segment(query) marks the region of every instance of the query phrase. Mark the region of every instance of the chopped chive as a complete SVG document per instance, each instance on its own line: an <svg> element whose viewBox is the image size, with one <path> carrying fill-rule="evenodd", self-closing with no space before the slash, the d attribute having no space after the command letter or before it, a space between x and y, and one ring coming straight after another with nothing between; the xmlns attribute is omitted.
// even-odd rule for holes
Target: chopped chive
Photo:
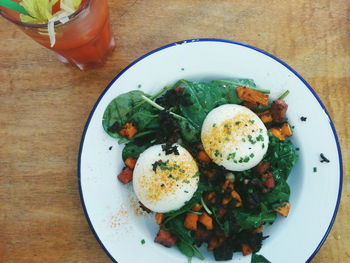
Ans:
<svg viewBox="0 0 350 263"><path fill-rule="evenodd" d="M256 137L256 141L264 141L264 137L260 134L260 135Z"/></svg>
<svg viewBox="0 0 350 263"><path fill-rule="evenodd" d="M250 88L252 90L265 94L270 94L270 90L264 89Z"/></svg>
<svg viewBox="0 0 350 263"><path fill-rule="evenodd" d="M313 167L313 171L314 173L317 172L317 167Z"/></svg>
<svg viewBox="0 0 350 263"><path fill-rule="evenodd" d="M286 90L279 98L278 96L278 100L282 100L286 98L290 92L288 91L290 90Z"/></svg>
<svg viewBox="0 0 350 263"><path fill-rule="evenodd" d="M145 244L145 240L143 238L141 241L142 246L143 245Z"/></svg>
<svg viewBox="0 0 350 263"><path fill-rule="evenodd" d="M249 162L250 158L251 157L247 156L243 159L243 163L244 161L245 163Z"/></svg>

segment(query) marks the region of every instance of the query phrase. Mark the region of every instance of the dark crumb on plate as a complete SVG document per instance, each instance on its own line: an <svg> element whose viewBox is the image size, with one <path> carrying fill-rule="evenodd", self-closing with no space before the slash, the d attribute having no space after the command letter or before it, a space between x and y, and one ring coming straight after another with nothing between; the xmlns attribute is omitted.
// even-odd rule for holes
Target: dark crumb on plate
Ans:
<svg viewBox="0 0 350 263"><path fill-rule="evenodd" d="M314 173L317 172L317 167L314 167L313 170Z"/></svg>
<svg viewBox="0 0 350 263"><path fill-rule="evenodd" d="M148 213L151 213L151 210L149 209L140 202L139 201L140 208L144 211Z"/></svg>
<svg viewBox="0 0 350 263"><path fill-rule="evenodd" d="M302 116L301 118L300 116L300 120L304 122L307 120L307 117Z"/></svg>
<svg viewBox="0 0 350 263"><path fill-rule="evenodd" d="M110 145L109 150L112 150L113 146L111 146Z"/></svg>
<svg viewBox="0 0 350 263"><path fill-rule="evenodd" d="M320 156L321 160L320 161L321 163L325 162L328 163L331 161L329 159L325 157L323 153L321 153Z"/></svg>
<svg viewBox="0 0 350 263"><path fill-rule="evenodd" d="M171 143L168 143L164 144L161 146L163 151L164 151L166 155L168 155L174 153L174 155L179 155L178 149L176 148L178 148L175 144L174 147Z"/></svg>
<svg viewBox="0 0 350 263"><path fill-rule="evenodd" d="M143 238L141 241L142 246L143 245L145 244L145 240Z"/></svg>

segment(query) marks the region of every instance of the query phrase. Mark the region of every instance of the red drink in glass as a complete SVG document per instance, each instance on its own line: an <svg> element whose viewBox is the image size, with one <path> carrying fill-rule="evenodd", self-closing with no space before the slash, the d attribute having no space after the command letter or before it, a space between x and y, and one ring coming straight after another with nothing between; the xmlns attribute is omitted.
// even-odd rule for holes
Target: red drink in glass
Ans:
<svg viewBox="0 0 350 263"><path fill-rule="evenodd" d="M70 20L64 24L57 22L55 23L56 43L52 48L50 42L48 33L47 24L30 24L21 22L19 18L19 14L13 11L0 6L0 14L12 22L18 25L21 30L33 39L40 44L53 51L62 62L69 63L76 66L82 70L85 70L96 66L100 66L104 64L108 55L114 49L115 44L110 25L108 5L107 0L83 0L79 8L76 12L69 16Z"/></svg>

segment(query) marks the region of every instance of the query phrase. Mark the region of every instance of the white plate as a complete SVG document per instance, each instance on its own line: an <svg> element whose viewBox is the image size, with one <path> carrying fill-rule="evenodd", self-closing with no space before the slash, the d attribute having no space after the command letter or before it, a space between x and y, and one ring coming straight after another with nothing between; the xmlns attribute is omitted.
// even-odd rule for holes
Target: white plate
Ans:
<svg viewBox="0 0 350 263"><path fill-rule="evenodd" d="M169 249L153 242L157 229L152 215L136 215L140 212L135 210L137 202L130 186L122 185L117 179L117 175L122 169L121 151L123 147L105 133L101 124L103 113L109 102L118 95L139 88L147 93L154 93L166 85L172 84L180 79L199 80L238 78L253 78L258 87L272 90L271 97L276 98L286 90L291 90L286 100L289 105L288 114L289 123L295 126L293 140L300 149L300 158L290 177L289 182L292 191L290 200L292 208L288 219L280 218L263 233L271 236L264 242L259 254L263 255L273 263L291 263L308 262L317 252L325 240L335 219L340 199L342 183L342 167L341 154L335 129L323 104L309 85L291 68L282 61L263 51L248 45L230 41L214 39L196 39L172 44L162 47L147 54L132 63L117 76L105 90L97 101L89 117L83 133L79 155L78 171L81 199L86 217L94 234L102 247L114 262L126 263L145 262L159 263L164 262L186 262L186 258L176 248ZM235 252L232 262L250 262L250 256L244 257ZM203 245L202 250L206 258L204 262L215 262L211 253L207 253ZM330 163L320 163L320 152L330 159ZM300 120L301 115L307 117L306 123ZM317 167L317 172L313 172L313 167ZM192 262L201 262L197 258ZM145 244L140 243L144 238Z"/></svg>

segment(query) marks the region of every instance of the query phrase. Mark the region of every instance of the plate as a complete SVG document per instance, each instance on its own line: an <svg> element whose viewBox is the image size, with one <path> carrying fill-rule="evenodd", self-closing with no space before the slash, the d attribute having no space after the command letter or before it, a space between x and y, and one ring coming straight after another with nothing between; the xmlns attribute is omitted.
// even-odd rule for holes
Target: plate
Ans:
<svg viewBox="0 0 350 263"><path fill-rule="evenodd" d="M286 90L291 90L286 100L289 106L288 113L289 124L295 126L293 140L295 145L300 148L299 159L288 181L292 191L290 200L292 208L288 218L280 218L264 232L269 238L265 240L259 254L263 255L272 262L296 263L310 261L323 244L332 226L339 206L342 184L342 164L340 148L334 126L323 104L315 92L297 72L277 58L257 48L241 43L217 39L195 39L170 44L155 50L134 61L117 76L102 93L92 110L83 132L78 161L78 177L82 205L88 222L97 240L113 262L134 263L139 261L156 263L165 262L184 262L188 260L175 248L169 249L153 242L158 229L152 215L144 213L140 210L131 185L124 186L116 179L123 166L121 155L123 145L118 145L117 141L106 134L101 125L103 113L109 102L118 95L136 89L152 94L167 85L175 83L178 79L185 79L201 81L216 79L243 78L253 78L258 87L271 90L271 98L276 98ZM250 262L250 256L244 257L235 252L232 262ZM201 250L206 258L204 262L215 262L211 253L206 252L204 246ZM324 154L331 162L320 162L320 153ZM306 117L307 121L300 121L302 116ZM202 262L194 257L193 262Z"/></svg>

